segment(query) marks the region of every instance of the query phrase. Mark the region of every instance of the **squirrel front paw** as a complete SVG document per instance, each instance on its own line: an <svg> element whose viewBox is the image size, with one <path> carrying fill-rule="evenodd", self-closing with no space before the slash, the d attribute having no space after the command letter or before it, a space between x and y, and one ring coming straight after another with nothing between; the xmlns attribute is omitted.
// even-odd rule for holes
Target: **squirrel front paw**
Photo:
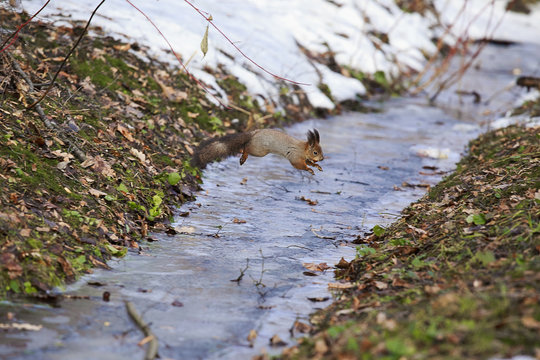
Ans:
<svg viewBox="0 0 540 360"><path fill-rule="evenodd" d="M311 173L313 176L315 174L313 170L311 168L307 168L307 171Z"/></svg>

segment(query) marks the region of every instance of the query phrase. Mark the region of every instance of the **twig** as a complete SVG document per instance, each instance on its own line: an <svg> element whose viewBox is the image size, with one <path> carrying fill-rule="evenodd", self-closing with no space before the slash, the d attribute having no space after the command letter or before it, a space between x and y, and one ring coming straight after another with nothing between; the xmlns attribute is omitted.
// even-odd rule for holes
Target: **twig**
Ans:
<svg viewBox="0 0 540 360"><path fill-rule="evenodd" d="M211 15L205 15L200 9L196 7L188 0L183 0L198 13L220 33L239 53L250 62L258 68L275 78L279 80L285 81L293 84L300 85L310 85L308 84L299 82L282 77L275 74L269 71L257 63L249 57L231 40L225 34L219 27L214 24Z"/></svg>
<svg viewBox="0 0 540 360"><path fill-rule="evenodd" d="M7 49L15 42L18 37L18 33L31 21L49 4L50 0L47 0L45 4L32 16L25 22L18 27L16 31L9 36L2 44L0 47L0 53L4 52Z"/></svg>
<svg viewBox="0 0 540 360"><path fill-rule="evenodd" d="M130 317L135 323L147 338L150 338L148 347L147 347L144 360L152 360L156 358L158 350L158 342L157 338L150 329L149 325L145 323L141 316L137 312L132 302L126 301L125 305L128 313Z"/></svg>
<svg viewBox="0 0 540 360"><path fill-rule="evenodd" d="M228 110L230 107L220 100L216 95L212 94L204 84L193 75L189 72L186 66L182 61L180 57L174 50L172 46L168 40L157 26L148 15L141 10L129 0L126 0L129 4L145 17L156 30L165 41L173 54L190 79L194 81L207 93L211 96L221 105Z"/></svg>
<svg viewBox="0 0 540 360"><path fill-rule="evenodd" d="M86 24L86 25L81 34L74 45L65 57L50 83L50 84L45 91L37 100L26 108L31 108L35 106L44 99L45 96L47 95L54 84L56 79L63 68L69 57L73 52L80 42L85 34L89 26L92 19L99 8L106 0L102 0L97 6L92 13Z"/></svg>
<svg viewBox="0 0 540 360"><path fill-rule="evenodd" d="M79 161L84 162L87 158L83 151L81 150L74 144L68 139L60 133L57 132L55 127L49 120L45 114L41 106L36 102L35 109L38 114L40 118L48 129L56 133L62 141L68 144L71 150L70 151L76 156ZM22 69L17 61L13 57L9 52L6 52L7 56L9 57L14 68L25 81L29 86L29 90L26 96L30 101L35 102L34 98L30 95L28 95L34 91L34 85L32 81L26 73Z"/></svg>
<svg viewBox="0 0 540 360"><path fill-rule="evenodd" d="M320 235L316 232L314 228L312 226L311 230L314 235L318 238L323 239L334 240L337 238L334 236L326 236ZM319 230L320 231L322 230L322 226Z"/></svg>
<svg viewBox="0 0 540 360"><path fill-rule="evenodd" d="M247 258L246 261L246 265L244 269L240 269L240 275L235 279L229 281L233 282L238 282L236 283L240 284L240 282L243 278L245 274L249 267L249 258Z"/></svg>

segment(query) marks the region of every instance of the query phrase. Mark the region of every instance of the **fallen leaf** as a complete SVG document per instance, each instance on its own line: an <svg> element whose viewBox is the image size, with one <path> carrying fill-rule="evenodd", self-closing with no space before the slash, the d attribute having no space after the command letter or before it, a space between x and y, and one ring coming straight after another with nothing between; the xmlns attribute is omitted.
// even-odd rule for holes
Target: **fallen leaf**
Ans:
<svg viewBox="0 0 540 360"><path fill-rule="evenodd" d="M340 269L346 269L350 267L350 263L348 262L342 257L338 263L335 266Z"/></svg>
<svg viewBox="0 0 540 360"><path fill-rule="evenodd" d="M100 197L105 196L108 194L104 192L96 189L90 188L89 191L90 194L96 197Z"/></svg>
<svg viewBox="0 0 540 360"><path fill-rule="evenodd" d="M309 205L313 206L318 204L318 201L316 200L312 200L303 196L299 197L296 197L297 200L304 201L308 203L308 205Z"/></svg>
<svg viewBox="0 0 540 360"><path fill-rule="evenodd" d="M116 177L116 173L115 172L110 165L104 159L99 156L95 156L94 159L94 163L92 167L94 170L104 176L109 177Z"/></svg>
<svg viewBox="0 0 540 360"><path fill-rule="evenodd" d="M273 346L284 346L288 344L284 341L276 334L277 335L272 336L272 337L270 340L270 345Z"/></svg>
<svg viewBox="0 0 540 360"><path fill-rule="evenodd" d="M352 283L348 282L349 283L329 283L328 286L329 289L349 289L355 287L356 285Z"/></svg>
<svg viewBox="0 0 540 360"><path fill-rule="evenodd" d="M313 271L321 271L321 272L331 268L331 267L326 264L328 263L322 263L318 264L312 263L305 263L301 264L308 270Z"/></svg>
<svg viewBox="0 0 540 360"><path fill-rule="evenodd" d="M184 305L183 303L178 300L174 300L171 305L177 307L183 307Z"/></svg>
<svg viewBox="0 0 540 360"><path fill-rule="evenodd" d="M117 129L128 141L133 142L134 140L134 139L131 133L128 129L127 127L122 124L118 123L120 124L117 124Z"/></svg>
<svg viewBox="0 0 540 360"><path fill-rule="evenodd" d="M308 297L307 299L313 302L322 302L326 301L330 299L331 298L326 296L324 297Z"/></svg>
<svg viewBox="0 0 540 360"><path fill-rule="evenodd" d="M316 353L321 355L326 353L329 349L324 339L320 339L316 340L314 348Z"/></svg>
<svg viewBox="0 0 540 360"><path fill-rule="evenodd" d="M251 348L253 345L254 341L257 337L258 334L257 334L256 330L252 329L249 333L247 337L248 343L249 341Z"/></svg>
<svg viewBox="0 0 540 360"><path fill-rule="evenodd" d="M303 322L296 320L293 326L295 331L302 333L308 333L312 330L312 326Z"/></svg>
<svg viewBox="0 0 540 360"><path fill-rule="evenodd" d="M525 316L521 318L521 323L526 327L532 329L540 329L540 322L535 319L531 316Z"/></svg>
<svg viewBox="0 0 540 360"><path fill-rule="evenodd" d="M233 223L237 224L241 224L246 223L246 220L238 219L239 218L234 218L233 221Z"/></svg>
<svg viewBox="0 0 540 360"><path fill-rule="evenodd" d="M94 159L90 157L89 157L79 165L82 166L80 167L86 168L91 166L94 165Z"/></svg>
<svg viewBox="0 0 540 360"><path fill-rule="evenodd" d="M144 164L146 160L146 157L144 153L134 148L131 148L129 152L138 158L140 162Z"/></svg>
<svg viewBox="0 0 540 360"><path fill-rule="evenodd" d="M137 343L138 346L142 346L151 341L154 339L154 335L151 335L147 336Z"/></svg>
<svg viewBox="0 0 540 360"><path fill-rule="evenodd" d="M24 237L26 237L30 236L31 232L31 229L27 228L20 230L20 235Z"/></svg>

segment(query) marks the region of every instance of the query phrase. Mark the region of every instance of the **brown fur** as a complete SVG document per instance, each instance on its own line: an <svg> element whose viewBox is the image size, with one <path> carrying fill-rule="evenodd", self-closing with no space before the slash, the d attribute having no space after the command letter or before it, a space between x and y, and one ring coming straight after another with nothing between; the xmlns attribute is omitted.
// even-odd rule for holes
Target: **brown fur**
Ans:
<svg viewBox="0 0 540 360"><path fill-rule="evenodd" d="M220 137L216 137L208 139L202 142L195 150L192 161L192 165L196 166L202 169L205 168L208 163L218 159L222 159L231 156L235 155L241 151L250 140L252 136L251 131L246 133L231 134Z"/></svg>
<svg viewBox="0 0 540 360"><path fill-rule="evenodd" d="M240 160L241 165L246 161L249 155L260 157L264 156L270 153L278 154L286 158L290 161L291 165L298 169L307 171L313 174L313 170L307 165L315 167L322 172L322 168L315 163L324 159L320 143L320 135L316 129L307 132L307 141L302 141L290 136L282 131L271 129L262 129L245 133L228 135L209 139L201 143L196 150L192 162L193 165L203 168L211 161L233 155L242 151L242 156Z"/></svg>

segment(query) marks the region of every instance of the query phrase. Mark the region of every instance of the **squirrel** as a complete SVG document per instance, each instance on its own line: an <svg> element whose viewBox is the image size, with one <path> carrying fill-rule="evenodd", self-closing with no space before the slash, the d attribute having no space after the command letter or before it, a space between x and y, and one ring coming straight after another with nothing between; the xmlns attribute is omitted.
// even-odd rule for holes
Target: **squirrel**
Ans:
<svg viewBox="0 0 540 360"><path fill-rule="evenodd" d="M225 135L226 136L210 138L204 141L195 149L192 160L192 165L196 166L202 169L210 162L222 158L234 155L241 151L240 165L244 164L249 155L258 157L262 157L270 153L278 154L289 160L292 166L298 169L307 171L314 175L314 171L309 166L316 167L320 172L323 169L315 162L322 161L324 158L320 143L320 136L318 131L314 129L307 132L307 141L303 141L295 138L281 131L273 129L257 129L249 132Z"/></svg>

